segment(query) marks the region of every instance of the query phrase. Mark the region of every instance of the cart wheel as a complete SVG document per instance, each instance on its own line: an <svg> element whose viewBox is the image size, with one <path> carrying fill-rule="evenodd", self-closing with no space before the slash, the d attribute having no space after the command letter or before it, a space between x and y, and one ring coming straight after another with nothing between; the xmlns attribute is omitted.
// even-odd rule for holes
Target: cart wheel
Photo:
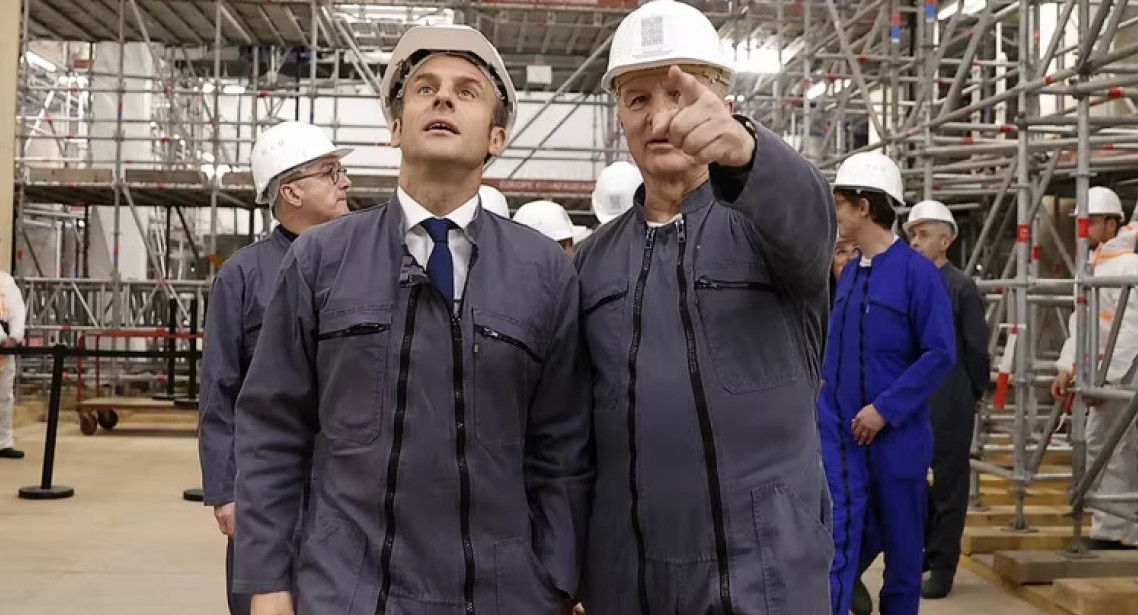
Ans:
<svg viewBox="0 0 1138 615"><path fill-rule="evenodd" d="M84 413L79 416L80 422L80 430L85 435L91 435L96 432L98 425L98 420L94 414L90 413Z"/></svg>
<svg viewBox="0 0 1138 615"><path fill-rule="evenodd" d="M120 419L115 410L107 410L98 412L98 424L106 430L112 430L117 424Z"/></svg>

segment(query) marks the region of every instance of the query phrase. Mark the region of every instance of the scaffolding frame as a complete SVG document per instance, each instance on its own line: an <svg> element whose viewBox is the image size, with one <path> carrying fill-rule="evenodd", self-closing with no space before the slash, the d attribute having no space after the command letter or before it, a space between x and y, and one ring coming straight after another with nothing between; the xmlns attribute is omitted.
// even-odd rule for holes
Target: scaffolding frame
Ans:
<svg viewBox="0 0 1138 615"><path fill-rule="evenodd" d="M1028 531L1022 502L1032 482L1071 482L1075 552L1081 552L1080 528L1088 507L1138 519L1138 493L1112 498L1091 494L1090 485L1138 408L1138 399L1103 376L1118 333L1080 335L1077 368L1078 386L1067 435L1059 433L1065 408L1041 395L1051 378L1057 343L1067 334L1065 312L1074 308L1077 332L1095 332L1099 288L1130 288L1138 279L1093 278L1087 234L1087 191L1092 182L1113 187L1128 202L1138 196L1138 61L1138 19L1125 0L988 1L978 10L961 0L747 0L692 2L705 10L739 60L752 65L738 77L733 104L787 139L831 176L837 165L855 152L882 150L901 163L909 194L945 201L961 219L956 258L986 293L993 357L1012 350L1011 413L988 405L978 422L974 471L1008 477L1016 487L1014 531ZM209 256L209 274L217 265L219 209L247 208L252 227L251 179L238 153L293 100L298 119L316 120L317 99L332 99L332 139L342 145L376 147L386 141L355 136L379 124L338 118L341 105L354 98L374 98L383 59L408 24L368 17L383 9L430 20L446 13L487 33L519 76L532 62L549 65L554 75L539 110L513 132L505 155L488 167L488 176L514 200L552 197L565 203L580 221L588 221L589 180L518 178L534 160L605 164L625 155L614 110L598 86L609 42L620 19L637 5L636 0L595 0L588 6L561 0L456 2L391 0L348 3L328 0L153 2L142 0L105 0L100 6L119 10L90 18L54 10L61 2L24 1L19 131L17 236L40 223L67 230L86 251L89 207L69 207L77 203L114 206L113 250L117 254L123 221L144 228L141 207L161 207L164 232L148 232L145 243L154 281L122 281L117 260L108 279L81 281L78 256L71 276L48 276L37 263L18 262L20 282L36 292L37 326L52 337L66 334L59 310L80 309L77 327L153 326L155 292L186 304L205 293L205 281L180 279L183 252ZM52 77L28 63L31 38L80 41L66 47L118 42L118 71L109 75L78 69L70 60ZM114 95L121 111L124 95L146 93L164 101L148 136L126 137L124 128L143 120L115 117L112 137L95 137L91 96ZM1087 463L1085 424L1089 397L1132 400L1099 462ZM154 87L126 88L123 51L128 40L147 43L155 66ZM378 165L354 175L353 197L367 203L382 201L393 189L394 165ZM572 111L591 111L597 136L593 147L556 146L555 137ZM250 117L227 120L221 112L221 97L239 86ZM1072 473L1041 473L1046 450L1071 449ZM27 144L44 137L56 140L61 157L30 158ZM310 61L292 83L272 83L305 47ZM152 160L124 160L123 144L149 141L157 154ZM91 144L109 138L115 142L115 160L95 160ZM554 107L566 116L539 135L529 129ZM241 61L238 46L252 47L250 74L233 78ZM197 208L209 208L208 232L190 215ZM115 88L78 87L110 76ZM1010 466L984 458L1011 452ZM1075 227L1063 222L1074 199Z"/></svg>

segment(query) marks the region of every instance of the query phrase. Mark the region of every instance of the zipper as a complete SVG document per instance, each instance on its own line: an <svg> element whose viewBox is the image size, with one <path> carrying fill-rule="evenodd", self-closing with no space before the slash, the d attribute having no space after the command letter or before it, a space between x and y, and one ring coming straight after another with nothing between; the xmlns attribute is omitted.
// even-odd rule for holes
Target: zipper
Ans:
<svg viewBox="0 0 1138 615"><path fill-rule="evenodd" d="M646 282L650 269L656 234L656 229L650 227L647 232L641 268L634 291L633 320L633 331L629 349L628 361L629 377L627 394L628 400L627 423L629 458L629 485L631 497L630 512L637 553L637 579L641 615L649 615L649 599L646 575L646 556L643 531L640 520L637 480L636 411L636 394L637 360L642 333L642 317L643 301Z"/></svg>
<svg viewBox="0 0 1138 615"><path fill-rule="evenodd" d="M471 491L468 465L466 455L467 432L466 425L466 412L463 379L464 360L461 321L469 286L469 280L478 258L478 248L474 245L467 273L467 280L457 309L451 314L453 391L454 399L456 438L456 461L459 473L460 517L460 529L465 568L464 575L464 615L475 615L474 595L476 571L470 528Z"/></svg>
<svg viewBox="0 0 1138 615"><path fill-rule="evenodd" d="M486 326L476 324L474 328L476 332L488 338L504 342L517 348L523 351L535 361L541 363L541 358L532 349L523 342L513 337Z"/></svg>
<svg viewBox="0 0 1138 615"><path fill-rule="evenodd" d="M616 293L612 295L605 297L585 310L582 315L586 317L600 308L608 304L623 298L627 293L627 289Z"/></svg>
<svg viewBox="0 0 1138 615"><path fill-rule="evenodd" d="M374 334L386 331L390 328L389 324L369 322L355 324L347 328L318 335L318 341L322 341L331 339L367 335Z"/></svg>
<svg viewBox="0 0 1138 615"><path fill-rule="evenodd" d="M723 516L723 504L718 472L717 452L714 433L702 380L692 319L688 304L687 277L684 266L686 246L686 217L682 215L676 222L678 241L677 275L679 291L679 307L687 349L688 368L698 421L705 463L706 478L710 500L717 559L720 590L721 612L725 615L732 615L734 611L731 597L729 564Z"/></svg>
<svg viewBox="0 0 1138 615"><path fill-rule="evenodd" d="M766 291L773 291L773 287L768 284L757 282L748 282L728 281L712 280L705 277L698 278L695 284L696 288L712 289L716 290L731 289L745 290Z"/></svg>
<svg viewBox="0 0 1138 615"><path fill-rule="evenodd" d="M395 503L400 455L403 441L406 411L411 352L417 309L421 286L416 285L411 290L407 308L405 327L400 349L393 432L393 441L387 464L386 486L384 500L385 534L380 557L380 568L382 583L378 598L377 615L384 615L391 584L391 561L396 529Z"/></svg>

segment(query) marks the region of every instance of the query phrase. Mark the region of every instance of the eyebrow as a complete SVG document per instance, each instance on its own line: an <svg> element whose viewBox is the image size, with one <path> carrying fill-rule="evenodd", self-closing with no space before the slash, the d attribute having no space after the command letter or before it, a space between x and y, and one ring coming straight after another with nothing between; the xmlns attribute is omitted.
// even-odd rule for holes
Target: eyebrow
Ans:
<svg viewBox="0 0 1138 615"><path fill-rule="evenodd" d="M485 85L482 79L472 75L463 74L454 79L461 84L472 84L484 89ZM427 71L423 71L415 75L410 81L413 83L425 80L441 81L441 77L436 73Z"/></svg>

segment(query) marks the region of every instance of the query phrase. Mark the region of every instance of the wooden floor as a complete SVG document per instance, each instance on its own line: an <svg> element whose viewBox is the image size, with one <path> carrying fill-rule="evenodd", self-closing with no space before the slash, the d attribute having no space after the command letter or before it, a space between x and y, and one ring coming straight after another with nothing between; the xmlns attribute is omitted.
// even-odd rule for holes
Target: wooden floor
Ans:
<svg viewBox="0 0 1138 615"><path fill-rule="evenodd" d="M207 508L182 500L182 489L198 486L199 480L193 425L146 416L123 421L114 431L83 437L72 415L60 428L55 482L76 488L72 499L36 502L17 499L17 488L40 483L44 425L35 423L17 429L17 444L29 454L24 460L0 460L0 610L2 615L223 615L226 611L223 589L225 544ZM961 570L954 593L946 600L923 602L921 615L1043 615L1050 611L1040 610L966 568ZM880 563L864 576L874 594L880 586Z"/></svg>

